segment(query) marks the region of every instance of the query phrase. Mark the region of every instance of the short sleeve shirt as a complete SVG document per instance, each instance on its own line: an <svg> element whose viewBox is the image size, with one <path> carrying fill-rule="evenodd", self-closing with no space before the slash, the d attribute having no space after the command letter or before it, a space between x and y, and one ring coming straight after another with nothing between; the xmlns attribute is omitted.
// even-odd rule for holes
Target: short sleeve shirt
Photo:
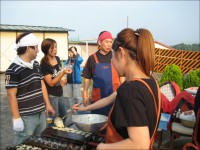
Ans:
<svg viewBox="0 0 200 150"><path fill-rule="evenodd" d="M58 56L56 56L56 57L58 64L54 65L56 66L51 66L46 63L44 63L40 64L42 71L42 72L44 76L49 75L51 75L51 78L54 79L61 71L62 70L60 60ZM63 94L63 90L61 85L59 84L61 83L57 83L55 86L51 87L45 82L47 88L48 94L55 96L62 96Z"/></svg>
<svg viewBox="0 0 200 150"><path fill-rule="evenodd" d="M20 115L23 116L34 114L45 110L45 106L43 96L41 85L41 81L43 78L42 72L38 62L34 61L33 68L34 69L26 68L14 63L12 63L6 71L5 76L5 88L8 89L13 88L17 88L17 93L16 95L18 103L19 111Z"/></svg>
<svg viewBox="0 0 200 150"><path fill-rule="evenodd" d="M90 55L85 65L82 73L82 77L84 77L88 79L90 79L94 76L93 75L95 69L95 65L96 65L95 59L93 55ZM108 54L105 55L102 55L98 50L96 53L97 58L99 63L110 63L112 58L112 54L111 50Z"/></svg>
<svg viewBox="0 0 200 150"><path fill-rule="evenodd" d="M120 135L124 138L128 138L128 136L127 127L129 127L148 126L150 130L150 136L152 136L156 122L156 111L154 105L154 101L152 95L144 84L138 81L128 81L130 82L125 81L118 89L117 92L117 96L115 101L115 105L113 111L111 115L111 120L114 126ZM144 79L144 80L151 88L156 98L157 103L158 103L158 99L156 83L155 83L154 79Z"/></svg>

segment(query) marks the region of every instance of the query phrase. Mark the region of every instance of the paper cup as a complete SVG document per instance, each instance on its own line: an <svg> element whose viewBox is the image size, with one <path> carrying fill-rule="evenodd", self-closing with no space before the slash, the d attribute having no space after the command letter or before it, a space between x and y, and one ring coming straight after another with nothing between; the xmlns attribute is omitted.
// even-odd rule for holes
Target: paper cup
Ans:
<svg viewBox="0 0 200 150"><path fill-rule="evenodd" d="M52 118L47 117L49 118L47 118L47 123L50 123L48 124L52 123Z"/></svg>

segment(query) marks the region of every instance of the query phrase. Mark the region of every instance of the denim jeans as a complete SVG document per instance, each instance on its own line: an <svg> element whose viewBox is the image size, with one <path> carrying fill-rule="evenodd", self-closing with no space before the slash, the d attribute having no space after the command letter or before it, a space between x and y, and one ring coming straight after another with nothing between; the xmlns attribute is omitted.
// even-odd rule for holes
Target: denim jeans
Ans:
<svg viewBox="0 0 200 150"><path fill-rule="evenodd" d="M32 135L38 136L41 135L41 134L46 127L46 118L45 113L43 110L42 112L27 116L21 116L22 119L24 123L25 129L23 131L19 132L15 131L15 135L14 144L17 145L21 144L25 139Z"/></svg>
<svg viewBox="0 0 200 150"><path fill-rule="evenodd" d="M62 117L67 114L66 105L65 101L63 96L57 96L49 95L50 102L56 113L55 116L52 116L51 112L50 114L49 112L48 117L52 118L53 121L51 125L50 123L49 126L52 126L55 118L58 117Z"/></svg>
<svg viewBox="0 0 200 150"><path fill-rule="evenodd" d="M67 93L70 106L71 109L73 105L78 103L82 102L81 88L81 84L69 84L68 82L67 87Z"/></svg>

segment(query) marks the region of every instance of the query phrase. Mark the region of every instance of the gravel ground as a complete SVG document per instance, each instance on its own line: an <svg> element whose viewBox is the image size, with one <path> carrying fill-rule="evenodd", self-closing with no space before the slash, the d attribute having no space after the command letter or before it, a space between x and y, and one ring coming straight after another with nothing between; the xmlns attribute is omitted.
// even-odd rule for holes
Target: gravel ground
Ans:
<svg viewBox="0 0 200 150"><path fill-rule="evenodd" d="M6 147L11 146L13 146L14 137L13 134L12 123L10 109L8 103L8 101L5 88L4 85L4 74L0 74L0 87L1 85L0 92L0 106L1 110L0 121L0 126L1 128L0 133L1 137L0 142L1 147L0 148L2 150L6 149ZM182 137L181 138L175 139L174 142L174 150L178 150L182 149L182 147L186 142L190 142L192 138L188 138ZM169 131L167 131L163 133L163 141L162 148L170 147L169 146ZM71 117L68 117L65 123L66 126L71 123ZM64 96L67 97L66 92L66 88L64 88ZM155 144L155 148L157 145L158 144ZM68 102L67 99L66 102Z"/></svg>

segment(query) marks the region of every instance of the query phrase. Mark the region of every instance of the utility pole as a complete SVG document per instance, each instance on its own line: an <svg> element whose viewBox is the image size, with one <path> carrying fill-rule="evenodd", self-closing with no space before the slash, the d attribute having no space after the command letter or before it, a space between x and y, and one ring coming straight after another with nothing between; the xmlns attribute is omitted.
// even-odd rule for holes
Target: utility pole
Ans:
<svg viewBox="0 0 200 150"><path fill-rule="evenodd" d="M128 27L128 23L129 19L128 21L128 15L127 18L127 29Z"/></svg>

